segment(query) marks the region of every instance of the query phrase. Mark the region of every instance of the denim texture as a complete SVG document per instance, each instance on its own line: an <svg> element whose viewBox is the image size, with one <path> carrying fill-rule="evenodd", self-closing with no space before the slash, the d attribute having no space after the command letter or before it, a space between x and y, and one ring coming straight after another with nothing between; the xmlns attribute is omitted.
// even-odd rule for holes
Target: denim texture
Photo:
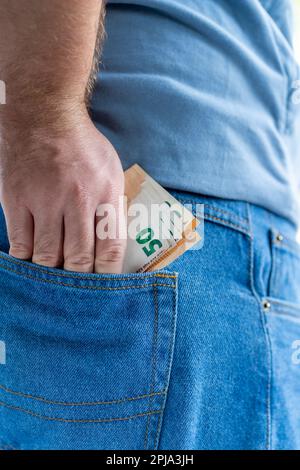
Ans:
<svg viewBox="0 0 300 470"><path fill-rule="evenodd" d="M259 207L243 202L224 200L173 191L175 197L196 207L196 203L204 203L204 244L202 249L188 252L163 271L145 274L103 275L85 275L44 268L14 259L7 255L8 245L3 216L0 220L0 340L6 345L6 362L0 365L0 448L8 449L300 449L300 410L299 403L300 365L292 362L293 343L300 339L300 249L295 240L296 229L290 222Z"/></svg>

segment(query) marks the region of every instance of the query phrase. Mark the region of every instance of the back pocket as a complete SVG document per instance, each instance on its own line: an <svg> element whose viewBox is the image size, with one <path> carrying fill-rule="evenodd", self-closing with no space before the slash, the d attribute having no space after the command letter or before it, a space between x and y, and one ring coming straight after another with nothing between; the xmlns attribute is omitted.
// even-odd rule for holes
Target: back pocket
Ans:
<svg viewBox="0 0 300 470"><path fill-rule="evenodd" d="M158 444L162 416L168 387L175 333L177 292L177 273L164 272L122 275L85 275L44 268L17 260L0 252L0 340L2 347L2 359L0 366L0 448L35 449L155 449Z"/></svg>

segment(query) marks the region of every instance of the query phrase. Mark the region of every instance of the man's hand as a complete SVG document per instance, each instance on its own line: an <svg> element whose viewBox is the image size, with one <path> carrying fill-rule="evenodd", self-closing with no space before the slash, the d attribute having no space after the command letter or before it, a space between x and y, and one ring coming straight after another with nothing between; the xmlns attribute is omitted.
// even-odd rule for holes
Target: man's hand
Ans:
<svg viewBox="0 0 300 470"><path fill-rule="evenodd" d="M124 191L124 176L119 158L114 149L104 136L100 134L87 115L79 117L78 124L61 135L52 134L51 127L25 132L10 139L11 145L2 146L1 155L1 174L0 178L1 198L6 219L10 244L10 255L22 259L31 259L35 263L50 267L63 267L67 270L83 272L121 273L126 241L120 239L104 240L95 240L95 218L97 206L102 203L112 204L116 211L119 223L123 223L124 211L119 203Z"/></svg>
<svg viewBox="0 0 300 470"><path fill-rule="evenodd" d="M124 190L124 177L119 159L111 144L96 129L89 118L85 105L87 93L90 89L94 60L103 31L102 0L22 0L0 0L0 78L6 82L7 104L0 109L0 198L6 218L10 243L10 254L20 259L31 259L35 263L51 267L62 266L66 269L84 272L121 272L125 246L122 240L96 240L95 219L97 206L102 203L111 203L116 209ZM120 210L118 222L123 224L124 212Z"/></svg>

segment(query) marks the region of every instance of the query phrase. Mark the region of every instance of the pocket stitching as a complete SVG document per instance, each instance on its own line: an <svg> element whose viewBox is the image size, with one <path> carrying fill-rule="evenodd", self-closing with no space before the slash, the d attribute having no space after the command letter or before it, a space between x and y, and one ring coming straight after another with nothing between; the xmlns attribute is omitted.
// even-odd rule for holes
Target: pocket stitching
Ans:
<svg viewBox="0 0 300 470"><path fill-rule="evenodd" d="M20 407L8 404L5 402L0 402L0 406L17 411L19 411L34 417L45 420L52 421L67 423L76 423L89 424L106 423L118 421L124 421L141 417L157 414L161 413L162 409L156 410L152 410L147 412L125 417L117 417L98 419L70 419L60 418L49 416L39 414L27 409Z"/></svg>
<svg viewBox="0 0 300 470"><path fill-rule="evenodd" d="M84 285L84 286L73 284L69 284L58 281L55 281L51 279L44 279L39 277L35 277L29 274L22 273L4 265L0 264L0 268L16 274L26 278L31 279L37 281L48 283L56 285L61 285L65 287L93 290L105 290L109 291L122 290L138 289L143 288L158 286L174 288L175 290L176 286L173 284L169 284L159 283L147 284L128 286L112 287L90 286ZM153 275L157 277L159 275ZM45 272L42 273L45 274ZM118 280L120 279L115 279Z"/></svg>
<svg viewBox="0 0 300 470"><path fill-rule="evenodd" d="M60 272L56 272L53 270L49 271L45 269L33 265L27 264L24 262L20 261L10 258L5 257L0 252L0 259L3 259L5 262L17 265L29 270L35 271L42 274L50 276L64 277L72 279L84 280L103 281L121 281L130 280L134 278L141 279L137 273L131 273L127 275L118 276L117 278L111 277L97 277L97 273L90 277L88 274L84 276L77 275L73 275L68 273ZM151 278L151 277L172 279L176 279L178 277L175 275L163 273L143 273L145 276L145 278ZM11 269L5 266L7 265L0 264L3 269ZM22 275L23 273L16 271L12 271Z"/></svg>
<svg viewBox="0 0 300 470"><path fill-rule="evenodd" d="M269 282L269 286L267 294L270 297L276 297L277 287L278 270L277 265L277 252L276 248L277 248L273 242L272 244L272 249L271 254L272 258L271 261L271 272Z"/></svg>
<svg viewBox="0 0 300 470"><path fill-rule="evenodd" d="M202 203L205 206L212 209L212 210L220 213L225 215L226 216L234 217L235 219L244 224L248 224L248 220L245 218L240 217L237 215L233 213L217 207L210 204ZM181 202L182 202L194 205L195 204L195 200L187 200L183 198L176 198Z"/></svg>
<svg viewBox="0 0 300 470"><path fill-rule="evenodd" d="M158 302L158 297L157 288L153 287L154 312L154 323L153 346L152 363L151 380L149 402L149 410L151 409L153 398L153 393L155 382L156 369L157 363L157 350L158 328L158 319L159 315ZM149 436L149 431L151 416L148 416L146 428L145 432L144 445L144 449L147 449L148 442Z"/></svg>
<svg viewBox="0 0 300 470"><path fill-rule="evenodd" d="M129 397L121 398L116 400L93 402L72 402L60 401L62 402L50 400L44 397L35 396L30 394L28 394L10 389L0 384L0 389L9 394L19 396L23 398L30 399L42 402L48 404L60 406L94 406L109 405L120 404L129 401L141 400L147 398L151 396L157 396L165 394L167 390L163 390L159 392L154 392L151 394L138 395L133 397Z"/></svg>
<svg viewBox="0 0 300 470"><path fill-rule="evenodd" d="M170 340L169 348L168 367L168 372L166 384L165 389L166 387L166 393L164 397L164 401L162 407L161 413L157 427L157 430L154 449L157 449L159 445L160 436L163 420L164 411L166 403L168 389L170 381L171 372L172 366L172 361L174 353L174 349L176 334L177 307L177 290L173 290L173 307L172 330L174 333Z"/></svg>
<svg viewBox="0 0 300 470"><path fill-rule="evenodd" d="M244 228L241 226L233 224L233 223L221 218L210 215L211 214L204 213L204 214L207 219L207 220L211 220L215 221L220 222L225 225L231 228L233 228L247 235L249 235L248 231Z"/></svg>
<svg viewBox="0 0 300 470"><path fill-rule="evenodd" d="M160 397L159 402L150 404L148 400L148 410L146 411L142 409L140 413L129 415L131 416L117 417L106 417L94 419L73 419L72 416L69 418L46 415L37 413L29 408L25 407L20 407L5 401L0 401L0 406L2 406L14 410L22 412L37 418L53 421L57 421L67 423L103 423L117 421L123 421L133 419L144 416L158 415L162 413L165 402L164 395L166 395L166 389L161 392L156 392L150 395ZM148 287L152 286L154 288L154 292L158 293L157 286L163 285L164 286L173 288L174 296L172 293L173 304L171 326L173 331L175 321L176 313L175 309L176 305L174 300L176 296L176 290L177 284L167 284L153 283L151 284L146 284L143 286L133 286L136 287ZM155 433L158 435L160 419L155 419ZM171 354L170 350L167 359L166 357L167 362L165 370L166 374L168 373L170 364L169 363L169 359ZM41 397L36 397L32 395L33 400L40 398L42 402L48 400ZM145 396L136 396L138 397L129 397L129 399L140 399ZM121 399L116 402L118 403L129 400L127 399ZM158 310L157 300L156 296L155 310ZM172 346L172 338L170 338L170 349ZM158 361L153 358L154 364ZM149 398L149 394L144 397ZM54 402L55 405L60 403ZM168 382L166 378L165 383ZM24 398L28 398L25 395ZM112 402L107 402L108 404Z"/></svg>

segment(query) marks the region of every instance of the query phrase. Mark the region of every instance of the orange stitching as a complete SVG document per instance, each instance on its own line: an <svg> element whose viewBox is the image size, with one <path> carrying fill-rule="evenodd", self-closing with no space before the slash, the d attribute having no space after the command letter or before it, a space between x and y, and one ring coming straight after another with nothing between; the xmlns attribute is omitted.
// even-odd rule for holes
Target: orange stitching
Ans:
<svg viewBox="0 0 300 470"><path fill-rule="evenodd" d="M219 218L214 216L209 215L211 214L206 214L207 219L210 220L210 219L213 220L219 221L231 227L235 228L248 235L249 235L248 231L243 227L238 225L236 225L224 219Z"/></svg>
<svg viewBox="0 0 300 470"><path fill-rule="evenodd" d="M79 288L83 289L96 290L109 290L113 291L118 290L139 289L149 287L158 286L176 288L176 285L170 284L157 283L151 284L145 284L137 286L131 286L111 287L89 286L83 285L85 286L64 283L56 281L49 279L45 279L38 277L31 276L31 275L19 272L10 268L5 265L0 264L0 268L12 272L21 276L27 278L37 281L44 282L56 285L61 285L67 287Z"/></svg>
<svg viewBox="0 0 300 470"><path fill-rule="evenodd" d="M4 402L0 402L0 406L2 406L13 410L22 412L34 417L50 421L54 421L68 423L107 423L117 421L123 421L141 417L155 414L159 414L162 410L155 410L126 417L114 418L110 418L83 420L69 419L59 418L48 416L42 415L20 407L10 405Z"/></svg>
<svg viewBox="0 0 300 470"><path fill-rule="evenodd" d="M155 381L156 376L157 360L157 348L158 326L159 313L158 302L158 297L157 290L154 286L153 290L154 302L154 326L153 343L152 364L151 381L149 397L149 408L151 409L152 404L153 392ZM149 436L149 430L151 418L152 417L148 416L146 428L145 433L144 445L144 449L147 449L148 442Z"/></svg>
<svg viewBox="0 0 300 470"><path fill-rule="evenodd" d="M222 213L226 216L228 216L236 219L243 224L248 225L249 221L248 219L239 216L233 212L228 211L217 207L208 203L202 202L198 203L197 201L193 200L186 200L183 198L176 198L180 201L189 204L193 205L200 204L204 206L204 210L203 213L205 212L205 208L209 210L214 211L221 213Z"/></svg>
<svg viewBox="0 0 300 470"><path fill-rule="evenodd" d="M85 275L87 276L74 275L66 273L60 273L52 271L50 273L46 270L33 265L27 265L20 261L13 259L8 259L0 254L0 259L2 259L9 263L11 263L25 268L31 270L39 272L46 275L71 278L74 279L86 280L90 280L99 281L97 280L110 281L128 280L134 278L141 279L137 273L131 273L130 275L114 278L113 277L99 278L95 277L96 273L92 276ZM162 273L163 274L151 274L145 273L147 278L150 277L167 278L174 279L178 277L175 275L170 275Z"/></svg>
<svg viewBox="0 0 300 470"><path fill-rule="evenodd" d="M161 428L163 417L163 412L165 408L166 404L166 399L170 381L170 371L171 371L174 352L175 336L176 331L177 311L177 292L173 290L172 295L173 299L173 303L172 312L173 312L172 319L171 332L169 344L168 348L169 352L168 356L167 377L165 387L166 392L164 402L162 405L162 412L158 420L157 426L157 430L154 445L154 449L157 449L159 443Z"/></svg>
<svg viewBox="0 0 300 470"><path fill-rule="evenodd" d="M147 398L151 396L161 395L167 393L164 391L158 392L154 392L151 394L139 395L134 397L130 397L121 399L108 401L90 402L66 402L52 401L43 397L36 396L13 390L6 387L0 384L0 389L7 393L29 399L33 399L39 401L49 404L57 405L62 406L87 406L108 405L117 404L129 401L132 401Z"/></svg>

